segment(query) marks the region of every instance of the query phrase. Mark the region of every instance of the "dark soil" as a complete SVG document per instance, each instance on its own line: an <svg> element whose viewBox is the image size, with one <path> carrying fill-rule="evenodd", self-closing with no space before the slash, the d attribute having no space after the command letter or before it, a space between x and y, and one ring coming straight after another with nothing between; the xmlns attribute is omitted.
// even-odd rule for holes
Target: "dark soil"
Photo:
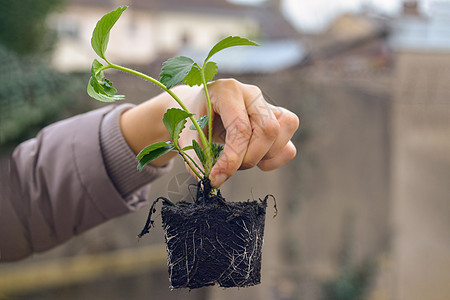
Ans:
<svg viewBox="0 0 450 300"><path fill-rule="evenodd" d="M215 196L209 196L210 186L208 181L203 181L198 184L197 197L193 203L181 202L174 204L168 199L160 197L152 205L147 223L139 237L147 233L152 225L151 214L156 211L154 206L159 199L164 203L161 212L167 250L169 275L172 288L188 288L193 289L216 284L222 287L245 287L259 284L261 280L261 261L267 198L258 201L228 202L219 193Z"/></svg>

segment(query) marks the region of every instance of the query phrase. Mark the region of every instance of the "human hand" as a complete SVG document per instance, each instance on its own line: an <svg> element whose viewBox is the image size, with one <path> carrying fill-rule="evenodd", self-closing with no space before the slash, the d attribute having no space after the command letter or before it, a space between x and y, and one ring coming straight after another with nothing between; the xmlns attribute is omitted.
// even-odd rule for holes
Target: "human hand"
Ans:
<svg viewBox="0 0 450 300"><path fill-rule="evenodd" d="M257 166L262 170L267 171L278 168L296 156L296 148L290 140L299 126L299 120L297 116L286 109L269 104L264 98L261 91L258 87L241 83L233 79L224 79L213 82L208 85L213 111L211 117L213 121L213 141L225 144L224 149L220 157L210 173L211 184L215 187L219 187L238 170L248 169ZM157 142L171 140L162 120L163 116L167 109L178 105L165 92L156 97L137 106L125 112L121 118L121 129L125 139L136 155L147 145ZM199 87L179 86L172 89L197 118L207 114L207 105L203 89ZM190 145L193 139L200 141L196 130L184 130L180 136L179 143L181 147ZM172 151L151 162L155 166L162 166L175 156L176 152ZM196 156L192 153L191 158Z"/></svg>
<svg viewBox="0 0 450 300"><path fill-rule="evenodd" d="M233 79L226 79L213 82L208 87L213 110L212 116L213 124L213 142L224 143L224 149L219 159L211 171L210 177L213 187L219 187L238 170L248 169L256 166L265 171L274 170L294 158L296 154L296 148L290 140L299 126L299 119L295 114L286 109L269 104L264 98L261 91L258 87L241 83ZM207 115L206 101L203 90L199 89L196 95L191 94L191 99L182 99L188 102L191 110L198 116ZM180 143L189 144L193 138L199 140L196 131L188 130L180 137Z"/></svg>

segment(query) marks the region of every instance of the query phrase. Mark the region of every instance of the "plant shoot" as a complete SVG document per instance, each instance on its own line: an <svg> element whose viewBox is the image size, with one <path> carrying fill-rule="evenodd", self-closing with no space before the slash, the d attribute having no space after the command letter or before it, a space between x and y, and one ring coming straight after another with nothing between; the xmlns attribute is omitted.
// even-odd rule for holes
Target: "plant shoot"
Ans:
<svg viewBox="0 0 450 300"><path fill-rule="evenodd" d="M101 17L93 32L91 43L92 47L96 53L104 62L103 64L96 59L92 63L90 80L87 89L88 94L94 99L104 102L113 102L125 99L125 95L119 95L111 82L105 78L104 70L114 69L133 74L157 85L171 96L181 108L172 108L167 110L163 118L163 122L171 137L171 141L154 143L146 147L137 155L138 165L138 170L142 170L144 166L160 156L174 150L178 152L196 176L200 179L209 178L210 173L224 146L212 142L212 110L211 101L208 90L208 82L212 81L218 71L218 67L216 63L210 60L215 54L227 48L237 46L258 46L258 44L245 38L234 36L226 37L213 46L201 65L189 57L181 56L171 58L164 62L158 80L146 74L113 63L108 60L106 54L110 31L128 6L123 6ZM191 86L203 86L207 104L207 115L198 117L191 113L184 103L171 89L171 88L181 83ZM192 124L189 128L198 132L201 144L194 140L191 145L181 148L178 142L180 135L184 128L188 118L191 120ZM192 148L195 152L201 164L199 166L195 161L186 151ZM203 129L207 126L208 137L205 135ZM213 188L212 193L217 192Z"/></svg>

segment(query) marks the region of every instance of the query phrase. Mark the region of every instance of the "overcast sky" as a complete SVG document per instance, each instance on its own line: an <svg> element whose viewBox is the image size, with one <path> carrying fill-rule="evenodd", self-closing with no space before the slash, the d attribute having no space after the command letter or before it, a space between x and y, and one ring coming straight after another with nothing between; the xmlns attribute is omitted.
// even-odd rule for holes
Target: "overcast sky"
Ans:
<svg viewBox="0 0 450 300"><path fill-rule="evenodd" d="M374 7L388 14L395 14L399 12L403 0L282 0L284 13L286 14L286 17L290 19L295 26L304 31L319 31L331 20L337 15L344 12L356 12L360 9L362 5L366 5ZM230 1L250 4L260 2L265 0L230 0ZM420 0L422 6L424 6L431 0Z"/></svg>

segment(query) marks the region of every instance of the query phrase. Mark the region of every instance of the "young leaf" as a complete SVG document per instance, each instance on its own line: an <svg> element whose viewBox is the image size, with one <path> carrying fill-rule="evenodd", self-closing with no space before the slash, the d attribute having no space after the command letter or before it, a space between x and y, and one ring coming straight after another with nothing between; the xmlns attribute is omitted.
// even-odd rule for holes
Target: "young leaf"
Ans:
<svg viewBox="0 0 450 300"><path fill-rule="evenodd" d="M192 87L192 86L197 85L202 85L201 71L198 66L194 64L187 76L184 78L183 83L184 83ZM204 66L203 67L203 71L205 75L205 79L207 83L208 82L212 80L217 73L218 65L214 62L209 62Z"/></svg>
<svg viewBox="0 0 450 300"><path fill-rule="evenodd" d="M206 82L208 82L212 80L217 73L218 67L216 63L211 61L209 61L203 66L204 70L204 74Z"/></svg>
<svg viewBox="0 0 450 300"><path fill-rule="evenodd" d="M220 154L224 148L224 145L216 143L212 143L212 146L211 150L213 157L213 166L216 163L220 155Z"/></svg>
<svg viewBox="0 0 450 300"><path fill-rule="evenodd" d="M171 58L164 62L161 70L160 77L160 82L164 84L168 89L178 84L184 80L191 70L195 62L191 59L187 57L183 56Z"/></svg>
<svg viewBox="0 0 450 300"><path fill-rule="evenodd" d="M142 156L142 157L139 161L137 168L141 172L145 165L146 165L155 159L163 155L176 148L173 146L165 146L163 147L157 148L150 152Z"/></svg>
<svg viewBox="0 0 450 300"><path fill-rule="evenodd" d="M184 147L180 150L184 151L191 150L193 149L193 146L191 145Z"/></svg>
<svg viewBox="0 0 450 300"><path fill-rule="evenodd" d="M104 53L105 53L109 41L109 37L110 31L121 15L127 8L127 6L123 6L103 16L97 23L92 35L91 42L92 47L97 54L102 58L106 60Z"/></svg>
<svg viewBox="0 0 450 300"><path fill-rule="evenodd" d="M200 85L202 84L201 71L197 65L193 65L193 66L182 82L189 86Z"/></svg>
<svg viewBox="0 0 450 300"><path fill-rule="evenodd" d="M112 83L108 80L104 78L103 72L98 72L99 68L103 65L95 59L93 62L91 69L91 77L89 81L87 89L87 93L93 98L100 101L105 102L114 102L120 100L122 100L126 97L123 95L116 95L117 91L116 89L112 87Z"/></svg>
<svg viewBox="0 0 450 300"><path fill-rule="evenodd" d="M196 140L192 140L192 144L195 152L196 152L197 156L204 167L206 168L206 156L203 149Z"/></svg>
<svg viewBox="0 0 450 300"><path fill-rule="evenodd" d="M172 147L173 149L175 148L173 144L170 142L157 142L146 147L142 150L140 152L136 157L136 160L138 160L142 158L144 156L158 149L166 147Z"/></svg>
<svg viewBox="0 0 450 300"><path fill-rule="evenodd" d="M163 118L163 122L165 126L169 132L174 144L176 144L180 134L184 128L185 123L188 121L185 119L192 115L188 113L181 109L175 108L170 108L172 109L168 109Z"/></svg>
<svg viewBox="0 0 450 300"><path fill-rule="evenodd" d="M197 120L197 121L201 129L204 129L205 127L208 123L208 116L206 115L201 117ZM192 123L189 128L189 129L194 130L196 130L196 128Z"/></svg>
<svg viewBox="0 0 450 300"><path fill-rule="evenodd" d="M258 46L260 45L248 39L239 37L240 36L230 36L223 39L216 44L210 51L205 61L206 62L215 54L220 51L227 48L235 46L242 46L247 45L254 46Z"/></svg>

